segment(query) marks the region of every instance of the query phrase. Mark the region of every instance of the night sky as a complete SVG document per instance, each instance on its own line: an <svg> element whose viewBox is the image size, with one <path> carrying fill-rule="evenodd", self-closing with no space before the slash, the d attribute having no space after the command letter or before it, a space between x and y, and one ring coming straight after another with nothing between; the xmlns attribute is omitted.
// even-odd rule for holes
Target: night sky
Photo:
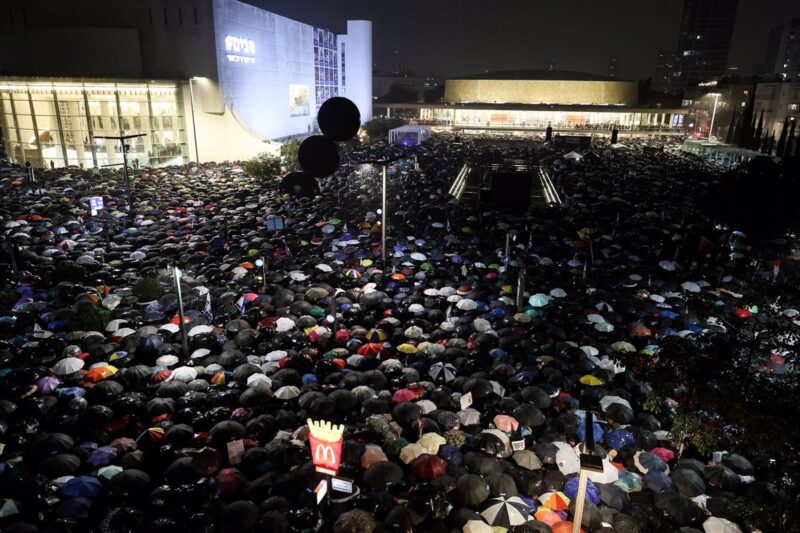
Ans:
<svg viewBox="0 0 800 533"><path fill-rule="evenodd" d="M609 54L620 55L620 78L643 79L654 73L658 50L676 50L683 0L397 0L244 0L249 3L288 17L343 33L348 19L368 19L373 21L373 60L377 68L390 71L398 62L392 57L395 49L401 54L399 64L420 74L444 77L493 70L520 69L541 69L547 59L556 59L559 69L606 74ZM800 8L796 0L740 0L729 64L738 66L741 74L752 74L763 61L770 28L800 14Z"/></svg>

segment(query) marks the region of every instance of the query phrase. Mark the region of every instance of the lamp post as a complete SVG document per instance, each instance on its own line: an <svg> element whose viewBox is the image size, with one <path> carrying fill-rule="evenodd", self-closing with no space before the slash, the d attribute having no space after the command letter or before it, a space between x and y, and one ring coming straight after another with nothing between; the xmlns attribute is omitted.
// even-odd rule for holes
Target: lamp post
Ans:
<svg viewBox="0 0 800 533"><path fill-rule="evenodd" d="M381 249L382 261L382 268L386 269L386 218L387 202L386 198L387 194L387 163L384 161L382 168L382 196L381 229L381 241L382 245Z"/></svg>
<svg viewBox="0 0 800 533"><path fill-rule="evenodd" d="M200 163L197 134L195 114L196 114L195 107L195 102L193 92L193 80L198 79L205 79L197 76L189 78L190 98L191 102L192 114L192 120L193 136L194 140L196 161L198 164Z"/></svg>
<svg viewBox="0 0 800 533"><path fill-rule="evenodd" d="M180 281L181 277L181 271L177 266L173 266L173 275L175 283L179 306L178 310L179 320L179 326L181 334L183 351L185 356L188 356L189 351L184 318L184 311Z"/></svg>
<svg viewBox="0 0 800 533"><path fill-rule="evenodd" d="M602 473L604 469L602 459L594 453L593 416L592 412L587 412L585 420L585 439L581 449L580 460L579 484L575 502L575 515L573 523L573 533L580 533L586 493L587 489L589 472L595 472Z"/></svg>
<svg viewBox="0 0 800 533"><path fill-rule="evenodd" d="M262 259L257 259L255 263L257 267L261 267L262 271L262 293L266 295L267 287L267 271L266 262Z"/></svg>
<svg viewBox="0 0 800 533"><path fill-rule="evenodd" d="M143 133L141 134L113 136L94 136L93 139L107 139L120 141L123 155L123 165L124 177L126 186L128 203L128 209L129 215L132 211L132 195L130 181L128 172L127 157L128 146L126 144L126 140L136 138L147 136ZM113 165L105 165L108 166L115 166Z"/></svg>
<svg viewBox="0 0 800 533"><path fill-rule="evenodd" d="M710 123L709 132L708 138L710 139L712 135L718 101L720 94L721 93L712 93L714 97L714 104L712 112L712 115Z"/></svg>

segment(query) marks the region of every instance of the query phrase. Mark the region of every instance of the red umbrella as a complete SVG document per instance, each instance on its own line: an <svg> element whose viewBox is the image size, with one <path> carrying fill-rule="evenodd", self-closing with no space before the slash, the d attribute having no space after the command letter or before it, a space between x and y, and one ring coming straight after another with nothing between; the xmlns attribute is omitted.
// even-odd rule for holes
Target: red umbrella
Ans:
<svg viewBox="0 0 800 533"><path fill-rule="evenodd" d="M447 461L436 455L426 454L422 454L411 463L412 470L415 476L422 479L432 479L444 475L446 472Z"/></svg>
<svg viewBox="0 0 800 533"><path fill-rule="evenodd" d="M735 316L741 319L745 319L752 316L752 313L746 309L741 308L737 308L734 312Z"/></svg>
<svg viewBox="0 0 800 533"><path fill-rule="evenodd" d="M357 351L358 355L369 356L377 356L383 349L383 343L369 343L360 347Z"/></svg>

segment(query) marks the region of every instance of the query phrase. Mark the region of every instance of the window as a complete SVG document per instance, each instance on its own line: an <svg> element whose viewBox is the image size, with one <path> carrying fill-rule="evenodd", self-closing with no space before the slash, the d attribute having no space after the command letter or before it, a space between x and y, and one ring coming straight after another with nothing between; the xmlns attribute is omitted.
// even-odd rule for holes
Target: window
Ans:
<svg viewBox="0 0 800 533"><path fill-rule="evenodd" d="M788 110L791 111L797 111L798 109L798 103L788 104Z"/></svg>
<svg viewBox="0 0 800 533"><path fill-rule="evenodd" d="M178 17L179 25L183 25L183 21L182 8L180 7L178 7Z"/></svg>

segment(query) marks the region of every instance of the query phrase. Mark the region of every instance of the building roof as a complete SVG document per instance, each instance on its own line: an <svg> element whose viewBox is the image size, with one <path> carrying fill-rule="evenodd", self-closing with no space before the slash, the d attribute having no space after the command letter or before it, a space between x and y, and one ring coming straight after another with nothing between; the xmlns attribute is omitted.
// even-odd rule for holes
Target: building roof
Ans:
<svg viewBox="0 0 800 533"><path fill-rule="evenodd" d="M582 72L555 70L509 70L505 71L493 71L449 78L456 80L538 80L581 81L630 81L608 76Z"/></svg>

